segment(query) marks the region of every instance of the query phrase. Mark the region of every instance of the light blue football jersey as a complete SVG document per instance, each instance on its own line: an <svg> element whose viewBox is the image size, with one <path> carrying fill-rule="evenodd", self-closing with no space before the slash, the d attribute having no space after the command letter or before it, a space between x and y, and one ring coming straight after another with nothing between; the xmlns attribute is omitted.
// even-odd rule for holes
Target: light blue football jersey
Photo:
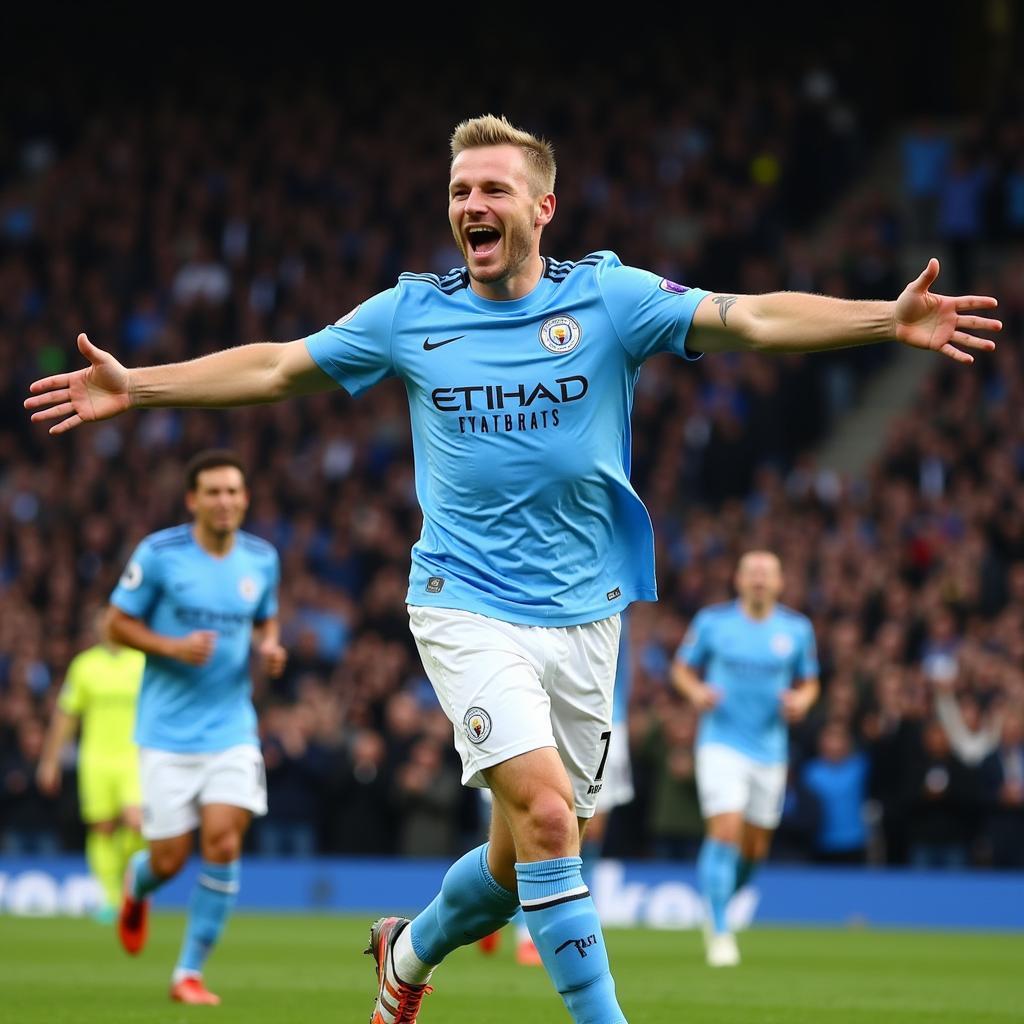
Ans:
<svg viewBox="0 0 1024 1024"><path fill-rule="evenodd" d="M816 677L819 671L813 627L806 617L779 604L764 620L755 620L746 614L737 600L703 609L695 617L677 653L678 659L698 672L704 682L716 688L722 694L718 705L701 716L696 744L721 743L763 763L779 763L787 760L788 731L781 713L781 694L796 681Z"/></svg>
<svg viewBox="0 0 1024 1024"><path fill-rule="evenodd" d="M191 523L151 534L140 542L111 597L111 603L122 611L145 622L157 634L180 637L202 629L218 633L212 655L204 666L192 666L173 659L147 655L136 719L135 740L140 746L175 752L215 752L240 744L257 744L256 715L251 701L250 652L253 625L276 615L279 560L275 548L255 536L239 531L229 554L217 558L197 544Z"/></svg>
<svg viewBox="0 0 1024 1024"><path fill-rule="evenodd" d="M630 411L640 366L649 356L662 351L693 359L684 342L697 304L707 294L622 264L612 252L597 252L575 263L546 259L543 277L527 296L511 301L488 300L473 292L465 268L444 275L402 274L396 286L372 297L333 325L305 339L315 363L354 396L391 375L405 382L410 406L418 499L424 516L422 535L413 548L408 603L466 610L517 623L550 626L576 625L608 617L636 600L656 600L653 535L649 515L630 484Z"/></svg>

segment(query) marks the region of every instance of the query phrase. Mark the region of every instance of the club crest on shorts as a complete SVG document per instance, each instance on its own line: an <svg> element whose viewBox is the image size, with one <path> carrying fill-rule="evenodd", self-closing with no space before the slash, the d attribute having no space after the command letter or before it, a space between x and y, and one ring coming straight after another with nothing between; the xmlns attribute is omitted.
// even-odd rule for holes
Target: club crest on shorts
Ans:
<svg viewBox="0 0 1024 1024"><path fill-rule="evenodd" d="M485 741L490 734L492 726L490 715L481 707L471 707L464 717L464 725L468 739L476 745Z"/></svg>
<svg viewBox="0 0 1024 1024"><path fill-rule="evenodd" d="M250 577L246 576L239 581L238 588L239 593L242 598L247 601L254 601L258 594L258 586L255 580Z"/></svg>
<svg viewBox="0 0 1024 1024"><path fill-rule="evenodd" d="M787 634L783 633L779 633L772 636L770 643L771 649L774 654L780 657L786 657L793 653L794 647L794 640Z"/></svg>
<svg viewBox="0 0 1024 1024"><path fill-rule="evenodd" d="M582 334L582 328L576 319L568 315L560 315L546 319L541 326L539 334L540 341L544 348L555 354L565 354L573 350L579 344Z"/></svg>

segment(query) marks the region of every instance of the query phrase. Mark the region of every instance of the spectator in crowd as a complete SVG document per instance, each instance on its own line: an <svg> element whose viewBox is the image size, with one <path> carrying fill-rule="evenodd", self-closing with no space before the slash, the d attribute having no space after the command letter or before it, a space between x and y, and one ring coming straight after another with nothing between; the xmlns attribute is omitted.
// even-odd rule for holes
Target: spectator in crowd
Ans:
<svg viewBox="0 0 1024 1024"><path fill-rule="evenodd" d="M1016 708L1003 717L999 747L982 766L987 800L990 808L989 833L992 845L992 864L1001 868L1024 868L1024 712Z"/></svg>
<svg viewBox="0 0 1024 1024"><path fill-rule="evenodd" d="M976 770L969 768L953 754L949 738L942 724L937 719L930 719L922 726L917 747L905 768L904 789L904 814L907 824L910 862L913 866L927 868L958 868L966 866L977 826L978 780Z"/></svg>
<svg viewBox="0 0 1024 1024"><path fill-rule="evenodd" d="M847 724L840 720L825 725L820 734L818 755L803 766L802 782L818 801L820 809L820 820L814 839L815 859L822 863L837 864L858 864L864 862L868 838L864 815L869 766L866 755L854 747L853 738Z"/></svg>

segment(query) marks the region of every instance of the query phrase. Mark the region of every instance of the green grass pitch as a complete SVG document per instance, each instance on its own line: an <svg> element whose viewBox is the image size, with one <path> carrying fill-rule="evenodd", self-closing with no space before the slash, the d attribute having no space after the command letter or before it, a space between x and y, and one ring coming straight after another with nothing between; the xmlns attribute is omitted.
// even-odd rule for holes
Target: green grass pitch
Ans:
<svg viewBox="0 0 1024 1024"><path fill-rule="evenodd" d="M701 939L695 932L610 930L608 940L621 1001L631 1024L856 1024L1008 1022L1024 1020L1024 936L870 931L757 928L740 936L744 962L738 969L712 970L703 965ZM374 993L372 960L359 954L366 944L369 919L316 916L260 916L237 913L205 973L209 986L224 998L219 1009L184 1007L169 1003L165 992L182 931L182 915L157 913L152 920L149 946L138 959L130 959L118 949L112 931L87 920L0 917L0 1020L14 1024L139 1024L207 1021L211 1024L363 1024L368 1020ZM511 930L507 930L499 954L484 958L475 947L457 951L435 975L436 992L425 1000L419 1024L544 1024L570 1020L540 969L515 965Z"/></svg>

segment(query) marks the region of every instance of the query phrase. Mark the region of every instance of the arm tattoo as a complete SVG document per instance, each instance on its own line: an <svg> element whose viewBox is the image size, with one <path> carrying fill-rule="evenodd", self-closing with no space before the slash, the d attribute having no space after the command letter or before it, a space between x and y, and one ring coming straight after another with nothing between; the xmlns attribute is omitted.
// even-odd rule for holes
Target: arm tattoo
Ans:
<svg viewBox="0 0 1024 1024"><path fill-rule="evenodd" d="M737 302L737 297L730 295L718 295L713 298L713 302L718 305L720 315L723 325L727 325L727 314L732 305Z"/></svg>

